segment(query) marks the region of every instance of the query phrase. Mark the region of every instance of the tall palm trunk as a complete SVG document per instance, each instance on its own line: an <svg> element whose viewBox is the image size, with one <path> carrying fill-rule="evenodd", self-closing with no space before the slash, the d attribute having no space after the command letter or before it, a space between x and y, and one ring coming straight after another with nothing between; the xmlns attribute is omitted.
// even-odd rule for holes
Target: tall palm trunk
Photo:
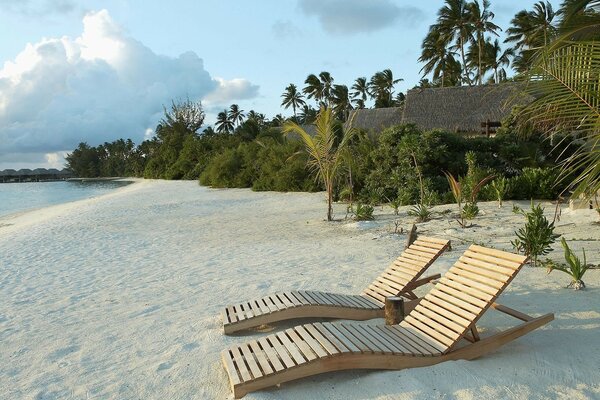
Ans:
<svg viewBox="0 0 600 400"><path fill-rule="evenodd" d="M464 49L464 40L462 36L460 38L460 44L461 56L464 68L464 72L467 83L469 86L473 86L469 76L469 72L467 68L467 66Z"/></svg>

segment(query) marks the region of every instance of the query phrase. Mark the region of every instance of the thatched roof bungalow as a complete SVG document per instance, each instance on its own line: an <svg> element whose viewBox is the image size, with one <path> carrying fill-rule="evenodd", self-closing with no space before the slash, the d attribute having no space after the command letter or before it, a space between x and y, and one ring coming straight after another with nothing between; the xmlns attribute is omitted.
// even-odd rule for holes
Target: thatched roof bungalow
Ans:
<svg viewBox="0 0 600 400"><path fill-rule="evenodd" d="M514 83L504 83L499 85L489 85L435 88L416 88L408 91L403 107L355 110L350 115L348 121L355 127L373 132L379 132L386 128L399 124L412 123L424 130L438 129L447 131L471 134L480 134L486 132L486 123L488 128L488 133L493 133L502 120L508 116L515 105L524 104L531 100L519 94L518 85Z"/></svg>
<svg viewBox="0 0 600 400"><path fill-rule="evenodd" d="M364 109L351 110L347 122L347 127L351 126L361 130L364 130L373 133L377 133L389 127L401 124L402 123L403 107L392 107L388 108Z"/></svg>
<svg viewBox="0 0 600 400"><path fill-rule="evenodd" d="M496 125L508 116L515 105L522 104L526 101L519 93L517 85L512 83L505 84L438 88L412 89L407 94L402 119L403 123L413 123L425 130L440 129L448 131L474 134L482 132L482 124L489 122Z"/></svg>

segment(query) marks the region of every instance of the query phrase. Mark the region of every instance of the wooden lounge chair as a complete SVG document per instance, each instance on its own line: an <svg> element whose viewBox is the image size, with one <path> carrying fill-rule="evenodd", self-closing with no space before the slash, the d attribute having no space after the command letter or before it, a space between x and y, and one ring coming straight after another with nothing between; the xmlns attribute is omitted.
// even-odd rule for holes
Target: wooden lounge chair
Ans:
<svg viewBox="0 0 600 400"><path fill-rule="evenodd" d="M383 316L383 308L386 297L401 295L409 299L417 299L412 290L434 279L440 278L439 274L418 280L424 271L448 248L450 241L420 236L372 283L359 295L348 295L316 291L297 291L281 292L259 299L228 306L222 312L224 333L229 334L245 329L284 320L299 318L335 318L359 320L371 319Z"/></svg>
<svg viewBox="0 0 600 400"><path fill-rule="evenodd" d="M429 366L448 360L473 359L488 353L509 342L553 320L554 314L548 314L535 318L496 303L496 299L511 281L526 261L525 257L483 247L472 245L400 324L391 326L376 326L364 324L318 323L302 325L274 334L234 346L222 352L222 359L228 374L235 399L243 397L246 393L296 379L325 372L352 369L398 369ZM520 325L490 336L480 338L476 328L476 322L490 307L523 321Z"/></svg>

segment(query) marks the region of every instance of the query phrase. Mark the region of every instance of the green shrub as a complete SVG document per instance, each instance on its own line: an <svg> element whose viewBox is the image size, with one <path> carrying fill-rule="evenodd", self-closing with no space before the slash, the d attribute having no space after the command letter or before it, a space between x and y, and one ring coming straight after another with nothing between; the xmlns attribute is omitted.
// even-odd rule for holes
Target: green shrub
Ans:
<svg viewBox="0 0 600 400"><path fill-rule="evenodd" d="M547 254L552 250L551 246L560 235L554 233L554 222L550 223L544 215L544 210L540 204L534 205L532 201L530 213L520 209L516 211L526 217L526 224L515 232L517 238L511 243L517 251L525 254L531 261L534 267L537 266L537 261L539 256Z"/></svg>
<svg viewBox="0 0 600 400"><path fill-rule="evenodd" d="M467 220L471 220L475 218L479 213L479 209L476 203L468 202L463 206L463 208L461 214L463 219Z"/></svg>
<svg viewBox="0 0 600 400"><path fill-rule="evenodd" d="M575 255L568 245L565 239L561 237L561 244L564 250L564 256L567 264L556 264L551 261L546 264L549 273L555 270L561 271L571 276L572 280L567 287L577 290L584 289L586 284L581 280L589 267L587 263L585 251L583 249L583 261Z"/></svg>
<svg viewBox="0 0 600 400"><path fill-rule="evenodd" d="M355 213L355 220L359 221L368 220L373 220L374 218L373 216L374 208L373 206L366 204L357 203Z"/></svg>
<svg viewBox="0 0 600 400"><path fill-rule="evenodd" d="M521 174L511 179L509 183L511 190L510 197L514 199L545 199L552 200L556 199L564 187L557 185L558 170L554 168L523 168Z"/></svg>

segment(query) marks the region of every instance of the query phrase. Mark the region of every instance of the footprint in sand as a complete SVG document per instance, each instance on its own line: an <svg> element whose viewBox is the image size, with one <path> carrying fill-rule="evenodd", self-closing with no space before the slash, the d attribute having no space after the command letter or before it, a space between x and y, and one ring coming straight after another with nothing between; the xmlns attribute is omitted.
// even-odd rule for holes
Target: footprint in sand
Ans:
<svg viewBox="0 0 600 400"><path fill-rule="evenodd" d="M173 363L169 362L165 362L167 363L161 363L158 367L156 371L156 372L160 372L161 371L170 369L173 365Z"/></svg>
<svg viewBox="0 0 600 400"><path fill-rule="evenodd" d="M76 345L72 345L61 349L59 349L49 354L48 358L47 356L48 361L53 362L57 361L62 358L67 356L80 350L80 346Z"/></svg>

